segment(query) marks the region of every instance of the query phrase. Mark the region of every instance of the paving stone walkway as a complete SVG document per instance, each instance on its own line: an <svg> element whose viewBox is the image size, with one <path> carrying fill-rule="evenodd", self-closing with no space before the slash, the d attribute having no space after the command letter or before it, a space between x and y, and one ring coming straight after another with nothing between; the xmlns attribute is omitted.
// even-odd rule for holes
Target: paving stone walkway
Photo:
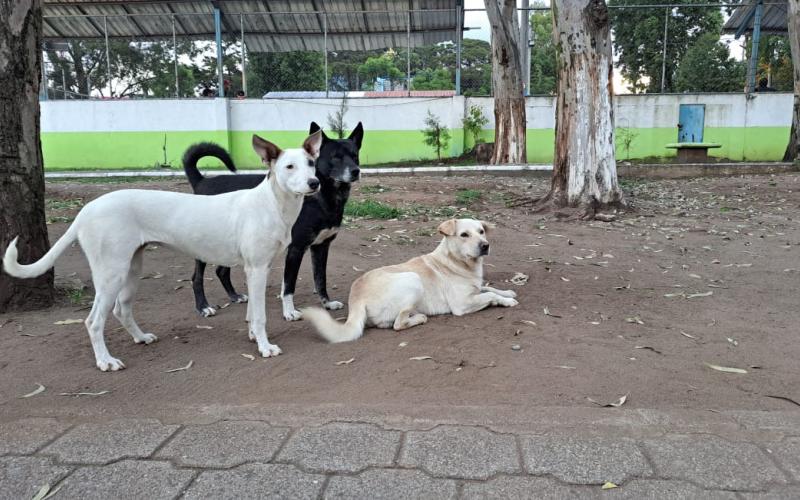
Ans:
<svg viewBox="0 0 800 500"><path fill-rule="evenodd" d="M207 499L212 498L265 499L522 498L622 498L626 499L715 498L800 498L800 412L775 414L751 412L712 422L686 421L683 425L635 427L616 424L610 427L559 427L558 422L531 426L531 431L511 431L481 426L431 423L428 427L392 427L372 422L332 421L294 426L253 420L225 420L201 424L166 424L153 419L115 420L95 423L63 421L55 418L32 418L0 423L0 499L29 499L45 484L58 491L50 498L79 499ZM605 482L613 482L618 488L601 490Z"/></svg>

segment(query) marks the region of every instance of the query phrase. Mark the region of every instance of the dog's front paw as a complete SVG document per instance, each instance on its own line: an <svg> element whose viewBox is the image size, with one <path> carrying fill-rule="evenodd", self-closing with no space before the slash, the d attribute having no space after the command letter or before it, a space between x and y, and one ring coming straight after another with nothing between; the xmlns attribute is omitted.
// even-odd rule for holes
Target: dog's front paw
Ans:
<svg viewBox="0 0 800 500"><path fill-rule="evenodd" d="M204 317L209 317L214 316L216 315L216 311L213 307L207 306L198 311Z"/></svg>
<svg viewBox="0 0 800 500"><path fill-rule="evenodd" d="M503 290L503 295L508 298L515 298L517 297L517 293L515 291L511 290L505 290L504 292Z"/></svg>
<svg viewBox="0 0 800 500"><path fill-rule="evenodd" d="M324 308L328 310L337 310L341 309L345 306L342 302L336 301L328 301L323 304Z"/></svg>
<svg viewBox="0 0 800 500"><path fill-rule="evenodd" d="M302 314L300 311L296 310L290 310L286 311L286 309L283 313L283 315L284 319L288 321L297 321L302 319Z"/></svg>
<svg viewBox="0 0 800 500"><path fill-rule="evenodd" d="M101 359L97 359L96 364L99 369L104 372L111 371L118 371L124 369L125 367L124 363L120 360L112 357L110 355Z"/></svg>
<svg viewBox="0 0 800 500"><path fill-rule="evenodd" d="M143 333L141 337L136 339L135 338L135 343L140 344L150 344L158 340L157 336L151 333Z"/></svg>
<svg viewBox="0 0 800 500"><path fill-rule="evenodd" d="M259 346L259 351L263 357L267 358L277 356L282 354L282 350L276 345L272 344L266 344L263 348Z"/></svg>
<svg viewBox="0 0 800 500"><path fill-rule="evenodd" d="M234 296L229 297L231 298L232 303L247 303L248 301L248 296L245 294L238 294Z"/></svg>
<svg viewBox="0 0 800 500"><path fill-rule="evenodd" d="M498 305L502 306L503 307L513 307L519 304L519 302L512 298L508 298L504 297L499 300L498 301Z"/></svg>

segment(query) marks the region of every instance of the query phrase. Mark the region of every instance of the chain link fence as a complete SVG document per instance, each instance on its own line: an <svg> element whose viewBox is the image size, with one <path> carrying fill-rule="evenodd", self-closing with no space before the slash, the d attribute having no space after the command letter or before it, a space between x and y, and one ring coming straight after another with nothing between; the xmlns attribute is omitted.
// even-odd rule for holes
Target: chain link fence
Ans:
<svg viewBox="0 0 800 500"><path fill-rule="evenodd" d="M345 93L368 96L411 95L454 95L480 96L492 94L491 38L485 13L479 9L451 10L420 11L246 13L227 15L222 19L221 76L218 67L218 50L214 35L215 21L213 13L185 13L168 15L80 16L107 37L44 42L42 98L53 99L161 98L240 97L258 98L274 96L337 97ZM748 56L752 50L753 36L737 40L722 33L722 25L731 11L727 4L667 4L665 0L652 0L656 5L637 5L634 0L611 0L609 4L615 50L617 92L739 92L745 89ZM529 20L530 83L526 91L532 95L553 95L556 87L556 50L552 40L552 18L549 9L540 4L520 12L520 18ZM787 38L767 33L758 49L755 81L765 81L768 89L791 90L792 71ZM124 26L143 26L164 36L142 39L121 36ZM442 22L422 31L436 15ZM207 35L182 36L193 30Z"/></svg>

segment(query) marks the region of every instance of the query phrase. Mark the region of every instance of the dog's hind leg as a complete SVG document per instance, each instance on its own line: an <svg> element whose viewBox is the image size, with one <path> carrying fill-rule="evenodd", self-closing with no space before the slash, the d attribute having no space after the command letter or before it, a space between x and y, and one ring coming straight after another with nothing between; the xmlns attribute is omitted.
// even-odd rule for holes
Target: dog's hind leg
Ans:
<svg viewBox="0 0 800 500"><path fill-rule="evenodd" d="M103 332L106 320L122 287L128 271L127 269L101 270L95 269L93 265L92 273L96 290L94 302L90 313L85 322L89 335L97 366L102 371L115 371L125 368L123 362L110 354L105 343Z"/></svg>
<svg viewBox="0 0 800 500"><path fill-rule="evenodd" d="M255 338L259 351L263 357L269 357L276 356L282 353L281 349L276 345L269 343L266 331L267 322L265 298L267 281L269 268L267 264L263 266L245 266L248 289L250 299L248 303L249 331L249 338Z"/></svg>
<svg viewBox="0 0 800 500"><path fill-rule="evenodd" d="M331 301L328 296L326 284L326 275L327 261L330 245L333 240L333 236L320 244L311 246L311 252L315 289L319 296L322 304L325 309L332 310L342 309L344 307L342 303L338 301Z"/></svg>
<svg viewBox="0 0 800 500"><path fill-rule="evenodd" d="M144 333L137 324L133 318L132 309L133 300L139 284L139 276L142 266L143 249L139 249L134 255L131 262L131 266L126 279L117 297L113 312L114 315L133 338L135 343L140 344L149 344L159 339L153 333Z"/></svg>
<svg viewBox="0 0 800 500"><path fill-rule="evenodd" d="M293 298L299 269L301 265L305 249L291 244L287 249L281 293L284 319L288 321L296 321L302 318L302 313L295 308Z"/></svg>
<svg viewBox="0 0 800 500"><path fill-rule="evenodd" d="M232 303L244 303L248 301L248 296L245 294L238 294L232 284L230 276L231 274L231 268L222 266L216 266L216 274L229 297Z"/></svg>
<svg viewBox="0 0 800 500"><path fill-rule="evenodd" d="M204 288L204 276L206 265L206 263L199 260L195 260L195 270L192 279L192 286L195 297L196 307L197 312L205 317L215 316L216 310L210 306L205 295Z"/></svg>

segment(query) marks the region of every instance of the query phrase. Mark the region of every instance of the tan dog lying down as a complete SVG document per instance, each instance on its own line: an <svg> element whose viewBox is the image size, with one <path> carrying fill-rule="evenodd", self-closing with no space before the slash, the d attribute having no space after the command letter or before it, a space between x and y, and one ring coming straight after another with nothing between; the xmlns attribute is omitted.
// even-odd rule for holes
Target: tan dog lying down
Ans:
<svg viewBox="0 0 800 500"><path fill-rule="evenodd" d="M438 229L444 237L438 247L429 254L414 258L402 264L384 267L367 272L352 284L349 300L349 315L346 323L338 323L322 308L308 308L303 310L303 317L311 322L321 335L330 342L354 341L362 335L366 325L401 330L425 323L429 316L451 313L458 316L475 312L490 306L512 307L517 305L516 293L483 286L483 256L488 255L489 245L485 235L489 228L487 223L471 219L451 219L442 223Z"/></svg>

